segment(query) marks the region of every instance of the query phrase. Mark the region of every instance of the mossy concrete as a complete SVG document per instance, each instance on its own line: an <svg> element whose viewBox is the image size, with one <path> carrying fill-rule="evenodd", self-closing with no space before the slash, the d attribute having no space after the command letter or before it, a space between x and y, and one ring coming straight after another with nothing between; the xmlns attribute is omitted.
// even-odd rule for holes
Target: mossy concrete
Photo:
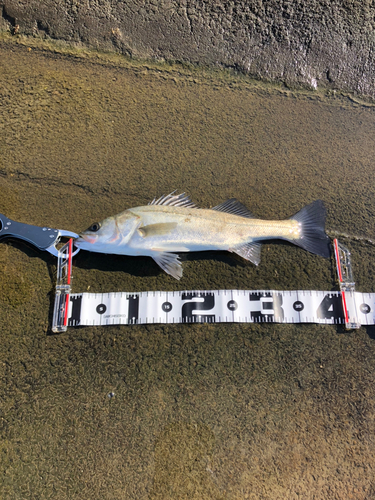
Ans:
<svg viewBox="0 0 375 500"><path fill-rule="evenodd" d="M375 327L346 333L342 327L319 325L240 324L165 325L71 328L63 335L51 335L56 259L19 241L0 242L0 496L5 499L116 499L204 500L326 498L363 500L374 498L375 374ZM165 64L159 65L79 51L60 53L14 43L0 43L0 212L21 222L79 231L98 220L176 189L189 193L198 206L209 207L235 196L257 216L271 219L288 217L314 199L323 199L328 209L327 230L351 249L358 291L375 292L375 186L372 181L374 150L374 108L337 93L291 91L283 87L255 84L248 77ZM73 266L73 291L82 292L201 289L338 289L333 261L309 254L286 243L266 243L259 267L223 252L200 254L184 261L184 275L180 283L161 271L151 259L78 253Z"/></svg>

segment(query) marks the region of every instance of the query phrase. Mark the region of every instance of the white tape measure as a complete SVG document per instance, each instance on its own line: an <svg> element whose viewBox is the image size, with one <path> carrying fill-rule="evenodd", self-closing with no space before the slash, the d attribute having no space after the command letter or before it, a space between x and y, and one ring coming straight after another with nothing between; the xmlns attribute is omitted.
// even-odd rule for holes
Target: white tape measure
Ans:
<svg viewBox="0 0 375 500"><path fill-rule="evenodd" d="M302 323L345 324L345 316L343 310L341 292L307 291L221 290L211 290L209 291L148 292L132 293L86 293L70 295L67 326L88 326L127 324L213 323L217 322L238 323L256 323L260 322L277 323ZM345 295L350 319L364 325L375 324L375 294L364 294L355 292Z"/></svg>
<svg viewBox="0 0 375 500"><path fill-rule="evenodd" d="M361 293L355 291L351 268L349 251L334 239L334 244L340 287L340 291L287 291L265 290L208 290L168 292L164 291L128 293L124 292L108 293L71 293L70 283L72 240L60 250L58 265L58 275L53 323L53 332L66 331L68 326L97 326L102 325L135 324L212 323L218 322L235 323L298 323L345 324L347 328L357 328L362 325L375 325L375 293Z"/></svg>

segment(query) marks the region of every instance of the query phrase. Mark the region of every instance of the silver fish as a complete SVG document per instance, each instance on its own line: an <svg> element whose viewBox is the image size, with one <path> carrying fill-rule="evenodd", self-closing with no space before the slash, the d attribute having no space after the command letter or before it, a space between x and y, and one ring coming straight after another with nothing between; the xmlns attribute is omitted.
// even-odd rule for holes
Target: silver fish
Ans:
<svg viewBox="0 0 375 500"><path fill-rule="evenodd" d="M257 265L260 261L261 241L269 239L282 239L293 243L313 253L326 257L330 257L330 241L324 230L326 213L322 200L318 200L305 207L291 218L281 221L260 220L255 218L242 203L233 198L210 209L199 209L185 193L178 195L170 194L153 200L149 205L129 209L115 216L109 217L85 230L75 242L76 246L83 250L111 254L120 254L134 256L151 256L164 271L179 280L183 273L181 263L176 253L212 250L224 250L233 252Z"/></svg>

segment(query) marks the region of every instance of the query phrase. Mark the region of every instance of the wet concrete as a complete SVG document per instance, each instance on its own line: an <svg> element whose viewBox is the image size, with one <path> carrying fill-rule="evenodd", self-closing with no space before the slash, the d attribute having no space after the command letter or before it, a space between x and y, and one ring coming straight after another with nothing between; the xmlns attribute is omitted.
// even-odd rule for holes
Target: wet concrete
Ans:
<svg viewBox="0 0 375 500"><path fill-rule="evenodd" d="M0 243L1 429L2 497L7 498L172 498L222 499L263 498L370 498L375 495L372 479L374 437L374 328L345 333L341 327L306 325L196 325L75 328L60 336L50 335L55 259L19 242ZM341 240L352 250L357 288L374 293L375 223L374 184L372 180L374 149L374 108L344 95L290 91L283 87L265 86L232 74L132 61L99 54L50 52L3 42L0 46L0 212L19 221L79 231L97 220L176 189L188 192L199 205L208 208L234 195L259 217L284 219L315 199L323 199L328 209L327 229L330 234L348 235ZM184 277L179 283L164 273L149 259L80 254L74 259L74 291L122 291L238 288L251 289L337 289L332 262L286 244L265 244L259 267L223 253L202 255L184 262Z"/></svg>

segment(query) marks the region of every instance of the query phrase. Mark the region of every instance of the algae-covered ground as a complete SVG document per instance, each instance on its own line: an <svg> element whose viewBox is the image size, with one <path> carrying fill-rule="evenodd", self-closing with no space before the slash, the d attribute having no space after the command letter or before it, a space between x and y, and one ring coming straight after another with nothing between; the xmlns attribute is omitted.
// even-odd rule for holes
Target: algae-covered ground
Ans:
<svg viewBox="0 0 375 500"><path fill-rule="evenodd" d="M1 498L8 499L293 499L367 499L375 497L373 477L375 434L375 332L373 326L349 332L337 326L257 324L211 324L69 328L63 335L50 334L56 264L54 258L18 241L0 242L0 430ZM323 199L328 210L327 231L348 246L352 253L357 290L374 293L375 186L373 179L375 109L346 95L303 92L280 87L265 86L236 75L193 68L137 62L101 54L46 50L5 41L0 42L0 212L17 221L80 232L95 221L174 190L187 192L199 206L210 207L235 196L257 216L271 219L288 217L313 200ZM184 260L184 277L178 282L161 271L151 259L79 253L74 261L74 292L206 289L337 289L333 260L320 258L285 243L264 244L259 267L225 253L208 253Z"/></svg>

